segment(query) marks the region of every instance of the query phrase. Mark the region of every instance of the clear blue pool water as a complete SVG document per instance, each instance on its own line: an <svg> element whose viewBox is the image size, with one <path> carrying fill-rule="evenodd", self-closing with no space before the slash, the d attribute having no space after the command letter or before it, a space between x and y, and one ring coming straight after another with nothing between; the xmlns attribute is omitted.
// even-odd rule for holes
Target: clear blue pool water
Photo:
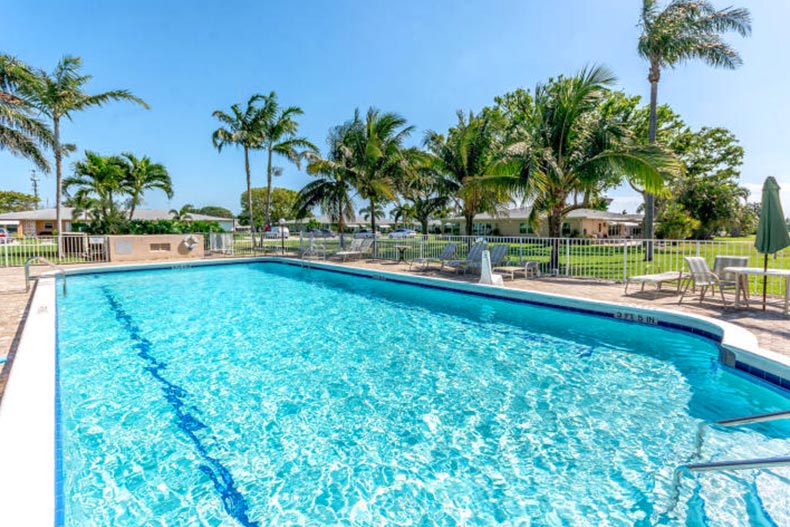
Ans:
<svg viewBox="0 0 790 527"><path fill-rule="evenodd" d="M707 475L685 480L676 509L669 515L673 468L691 458L698 422L789 408L787 396L720 366L713 342L685 333L580 314L273 263L242 264L69 277L69 295L58 299L58 321L64 522L66 526L435 525L617 526L646 525L790 525L790 472L764 470L734 475ZM790 453L790 427L774 424L731 430L710 430L700 454L705 460L777 455Z"/></svg>

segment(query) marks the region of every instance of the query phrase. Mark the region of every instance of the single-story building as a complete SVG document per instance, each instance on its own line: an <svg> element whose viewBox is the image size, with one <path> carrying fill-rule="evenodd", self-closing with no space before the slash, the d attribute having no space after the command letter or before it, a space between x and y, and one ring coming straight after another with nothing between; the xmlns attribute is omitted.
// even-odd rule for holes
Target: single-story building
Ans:
<svg viewBox="0 0 790 527"><path fill-rule="evenodd" d="M562 229L562 237L625 238L632 238L641 236L643 215L639 214L626 214L590 209L577 209L568 213L563 220ZM537 228L533 229L528 222L531 210L528 206L504 210L500 215L491 215L487 213L483 213L476 215L473 221L473 230L475 235L528 236L548 236L548 223L544 217L539 220ZM461 217L449 218L448 222L458 225L458 232L463 233L465 228L465 219Z"/></svg>
<svg viewBox="0 0 790 527"><path fill-rule="evenodd" d="M16 234L31 236L38 235L51 235L56 229L56 208L46 208L35 210L4 213L0 215L0 226L14 226L9 231ZM163 220L171 220L173 216L166 210L135 209L133 219L150 221ZM192 221L210 221L217 222L224 231L231 232L235 230L237 220L230 218L223 218L195 213L190 213ZM77 218L73 217L74 208L62 207L61 212L64 233L72 231L72 222L82 222L87 221L87 216L83 215Z"/></svg>

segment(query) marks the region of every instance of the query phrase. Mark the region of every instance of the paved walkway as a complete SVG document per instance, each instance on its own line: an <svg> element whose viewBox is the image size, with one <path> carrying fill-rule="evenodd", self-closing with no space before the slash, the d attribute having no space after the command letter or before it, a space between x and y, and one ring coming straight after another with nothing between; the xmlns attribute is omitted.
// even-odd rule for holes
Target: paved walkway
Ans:
<svg viewBox="0 0 790 527"><path fill-rule="evenodd" d="M0 395L2 395L7 378L8 365L13 359L11 352L15 347L19 329L24 317L30 293L25 292L24 273L20 268L0 268Z"/></svg>

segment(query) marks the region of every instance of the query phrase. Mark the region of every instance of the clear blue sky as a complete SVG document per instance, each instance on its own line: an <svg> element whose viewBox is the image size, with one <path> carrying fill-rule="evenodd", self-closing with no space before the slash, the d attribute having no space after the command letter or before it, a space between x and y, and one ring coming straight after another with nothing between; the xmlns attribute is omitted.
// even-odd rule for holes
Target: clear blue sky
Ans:
<svg viewBox="0 0 790 527"><path fill-rule="evenodd" d="M640 0L568 0L549 2L535 0L457 1L376 1L274 2L137 0L132 2L19 0L5 4L0 22L1 50L50 71L60 56L67 53L84 57L85 72L94 75L90 90L127 88L150 103L149 111L122 102L79 114L63 127L64 140L104 154L131 151L167 165L176 187L173 201L152 193L145 204L150 208L173 208L188 202L198 206L214 204L237 210L244 181L242 152L227 149L218 155L209 138L217 125L210 113L247 99L251 93L275 90L283 103L304 108L301 132L322 148L329 128L350 118L355 108L377 107L402 114L419 129L413 140L419 142L425 129L445 130L453 121L456 109L480 109L497 95L519 87L530 87L552 75L572 73L591 61L606 64L616 72L622 89L647 98L646 66L635 53ZM742 54L746 65L736 71L714 70L696 62L665 73L659 88L659 102L668 102L693 126L726 126L735 132L747 151L742 180L758 201L761 180L773 174L783 186L785 203L790 207L790 105L787 100L790 83L790 2L771 0L740 0L752 10L754 21L752 38L729 37ZM30 192L30 164L0 151L0 188ZM275 185L298 189L310 178L291 165L283 164L285 172ZM634 209L640 199L624 188L612 191L613 210ZM265 183L263 155L252 158L255 187ZM53 204L54 175L42 179L42 196Z"/></svg>

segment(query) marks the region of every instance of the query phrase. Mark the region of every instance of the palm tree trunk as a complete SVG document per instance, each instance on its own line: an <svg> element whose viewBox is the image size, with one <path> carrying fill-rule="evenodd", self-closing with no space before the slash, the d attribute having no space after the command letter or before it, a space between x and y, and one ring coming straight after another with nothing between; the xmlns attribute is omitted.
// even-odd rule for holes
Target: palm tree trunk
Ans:
<svg viewBox="0 0 790 527"><path fill-rule="evenodd" d="M474 214L464 214L465 220L465 232L467 236L471 236L473 233L473 226Z"/></svg>
<svg viewBox="0 0 790 527"><path fill-rule="evenodd" d="M660 77L660 65L655 61L651 61L650 73L648 79L650 83L650 102L649 125L649 135L648 140L649 144L655 144L657 135L657 94L658 84ZM654 227L655 199L652 193L645 190L643 239L649 240L645 244L645 261L653 261L653 249Z"/></svg>
<svg viewBox="0 0 790 527"><path fill-rule="evenodd" d="M247 201L251 234L251 238L254 249L255 243L255 229L253 209L253 204L251 190L251 178L249 160L249 149L245 145L244 150L244 154L246 177L247 197Z"/></svg>
<svg viewBox="0 0 790 527"><path fill-rule="evenodd" d="M551 239L551 252L549 265L549 269L552 270L559 269L559 255L562 219L562 213L561 209L554 209L549 212L548 219L548 226L549 236Z"/></svg>
<svg viewBox="0 0 790 527"><path fill-rule="evenodd" d="M369 201L370 209L371 232L373 237L373 252L374 258L377 257L377 249L376 226L375 201L372 196Z"/></svg>
<svg viewBox="0 0 790 527"><path fill-rule="evenodd" d="M135 193L132 197L130 201L129 221L132 221L133 219L134 214L137 202L139 198L139 194Z"/></svg>
<svg viewBox="0 0 790 527"><path fill-rule="evenodd" d="M265 217L265 225L271 225L270 212L271 200L272 178L272 149L271 144L268 149L267 172L267 187L266 194Z"/></svg>
<svg viewBox="0 0 790 527"><path fill-rule="evenodd" d="M56 169L56 218L57 240L57 251L58 259L62 258L62 220L61 213L62 191L62 157L60 139L59 120L59 116L55 115L53 119L54 150Z"/></svg>

